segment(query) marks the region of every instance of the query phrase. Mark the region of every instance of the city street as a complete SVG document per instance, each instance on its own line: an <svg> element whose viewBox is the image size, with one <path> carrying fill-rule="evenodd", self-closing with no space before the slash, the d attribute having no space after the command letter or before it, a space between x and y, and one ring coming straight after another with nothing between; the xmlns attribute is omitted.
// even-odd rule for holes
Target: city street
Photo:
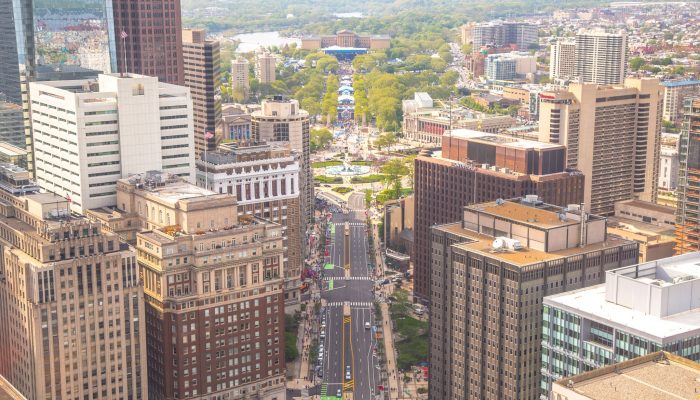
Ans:
<svg viewBox="0 0 700 400"><path fill-rule="evenodd" d="M347 214L340 212L332 215L332 222L335 226L326 260L328 269L324 269L323 288L323 296L326 306L324 311L326 318L325 338L322 342L327 353L323 361L323 383L321 389L322 398L334 398L339 390L343 390L343 397L351 393L354 400L372 400L377 390L378 381L378 364L373 350L376 344L374 336L373 283L368 266L367 254L368 248L365 218L364 195L354 193L347 202L350 210ZM346 221L349 234L346 239ZM345 252L347 245L349 252Z"/></svg>

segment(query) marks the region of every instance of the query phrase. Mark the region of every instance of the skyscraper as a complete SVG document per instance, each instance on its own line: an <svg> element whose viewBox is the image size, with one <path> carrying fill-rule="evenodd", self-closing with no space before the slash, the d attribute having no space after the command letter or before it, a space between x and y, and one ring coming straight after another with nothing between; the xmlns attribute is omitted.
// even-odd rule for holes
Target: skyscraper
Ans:
<svg viewBox="0 0 700 400"><path fill-rule="evenodd" d="M285 378L283 272L282 229L280 225L246 215L238 217L235 195L220 194L192 185L173 175L153 171L120 180L116 189L120 211L137 219L136 225L149 229L137 233L136 247L146 294L145 330L147 334L149 398L154 399L221 399L252 398L270 400L285 398Z"/></svg>
<svg viewBox="0 0 700 400"><path fill-rule="evenodd" d="M584 202L588 210L596 214L609 215L613 213L615 202L635 197L645 201L655 202L657 195L663 89L657 79L629 79L622 86L571 83L566 91L540 92L539 141L567 145L567 166L580 170L586 176Z"/></svg>
<svg viewBox="0 0 700 400"><path fill-rule="evenodd" d="M256 55L255 75L259 82L263 84L269 84L276 80L276 67L277 59L274 55L264 52Z"/></svg>
<svg viewBox="0 0 700 400"><path fill-rule="evenodd" d="M627 69L628 56L627 35L624 31L616 32L608 32L601 28L597 28L589 30L582 30L576 34L576 57L575 74L581 82L601 84L620 84L624 82Z"/></svg>
<svg viewBox="0 0 700 400"><path fill-rule="evenodd" d="M700 80L678 80L674 81L665 81L661 83L664 87L664 102L663 119L672 123L678 127L683 122L685 109L684 102L685 98L690 97L695 97L700 96Z"/></svg>
<svg viewBox="0 0 700 400"><path fill-rule="evenodd" d="M676 250L677 254L700 251L700 97L685 99L685 116L680 141L680 170L678 186L678 200L676 224L676 235L677 241Z"/></svg>
<svg viewBox="0 0 700 400"><path fill-rule="evenodd" d="M575 78L576 58L576 42L572 40L559 40L550 46L550 74L549 76L552 81L557 80L566 80Z"/></svg>
<svg viewBox="0 0 700 400"><path fill-rule="evenodd" d="M244 98L248 96L250 91L249 74L249 63L247 59L243 58L239 58L231 61L231 90L235 92L235 91L240 90Z"/></svg>
<svg viewBox="0 0 700 400"><path fill-rule="evenodd" d="M76 2L21 0L23 1L0 0L0 44L0 98L4 94L7 101L22 106L25 114L29 116L28 82L48 80L57 80L95 78L99 72L110 73L116 70L116 64L113 17L111 13L112 0L88 0ZM22 145L28 152L28 165L31 172L34 168L33 153L33 140L29 120L26 118L24 128L25 141Z"/></svg>
<svg viewBox="0 0 700 400"><path fill-rule="evenodd" d="M544 203L536 195L520 199L483 203L466 207L457 222L433 227L430 252L432 256L430 299L430 369L429 394L431 399L540 400L541 367L542 301L545 296L602 283L607 270L635 264L638 258L637 243L607 235L605 218L583 212L573 205L563 208Z"/></svg>
<svg viewBox="0 0 700 400"><path fill-rule="evenodd" d="M534 45L537 45L538 36L537 31L537 26L528 23L514 22L492 22L469 25L472 30L471 39L473 43L473 50L478 51L482 46L491 45L497 47L502 47L511 45L515 45L519 49L525 50Z"/></svg>
<svg viewBox="0 0 700 400"><path fill-rule="evenodd" d="M128 175L151 170L164 170L195 182L194 143L192 124L192 104L189 88L158 82L157 78L131 74L99 75L99 80L38 82L30 84L32 100L32 125L36 141L36 174L38 183L47 191L70 197L72 210L79 212L92 208L115 205L117 180Z"/></svg>
<svg viewBox="0 0 700 400"><path fill-rule="evenodd" d="M309 117L308 112L300 108L297 100L284 98L283 96L274 96L263 101L261 110L252 113L252 136L255 141L276 142L288 142L293 150L299 153L300 170L299 175L300 200L302 211L301 225L305 231L306 225L312 222L314 206L314 189L310 158L310 144Z"/></svg>
<svg viewBox="0 0 700 400"><path fill-rule="evenodd" d="M10 165L1 165L0 170L0 201L3 205L0 215L0 224L3 234L0 244L3 260L0 266L0 366L0 373L28 399L51 399L116 398L147 399L146 372L146 333L144 293L135 253L119 240L117 235L102 230L101 224L71 213L68 200L58 195L38 192L38 188L29 181L29 172Z"/></svg>
<svg viewBox="0 0 700 400"><path fill-rule="evenodd" d="M539 195L544 201L562 206L580 203L583 198L583 186L586 179L582 174L565 168L565 147L469 130L458 129L442 136L442 150L423 150L415 160L415 171L414 274L414 296L422 301L430 301L431 261L431 226L459 220L465 205L505 198L521 197L530 194Z"/></svg>
<svg viewBox="0 0 700 400"><path fill-rule="evenodd" d="M211 190L217 193L226 193L235 195L237 199L238 216L250 215L280 224L282 228L285 253L283 264L285 280L285 307L291 311L298 309L300 301L300 289L303 264L303 238L304 232L301 221L299 154L290 150L290 145L285 142L272 144L260 143L244 143L239 144L221 144L217 150L208 152L197 160L197 185Z"/></svg>
<svg viewBox="0 0 700 400"><path fill-rule="evenodd" d="M116 50L119 72L126 72L158 77L161 82L184 85L184 71L182 53L182 33L180 0L110 0L113 4L114 28L114 35L117 39Z"/></svg>
<svg viewBox="0 0 700 400"><path fill-rule="evenodd" d="M190 89L193 103L195 150L197 154L202 153L206 147L212 151L216 146L216 137L205 139L205 132L217 133L217 123L221 118L221 104L216 95L221 78L220 73L219 41L206 40L206 32L202 29L183 29L183 52L185 83Z"/></svg>

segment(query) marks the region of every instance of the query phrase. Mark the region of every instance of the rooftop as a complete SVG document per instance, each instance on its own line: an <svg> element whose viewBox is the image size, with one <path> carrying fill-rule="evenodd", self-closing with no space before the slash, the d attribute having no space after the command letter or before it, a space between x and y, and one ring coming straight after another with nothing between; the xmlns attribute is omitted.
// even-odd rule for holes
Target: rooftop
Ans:
<svg viewBox="0 0 700 400"><path fill-rule="evenodd" d="M676 210L672 207L662 205L655 203L633 199L622 201L617 204L621 205L643 209L645 210L674 215Z"/></svg>
<svg viewBox="0 0 700 400"><path fill-rule="evenodd" d="M605 284L563 293L545 298L545 303L573 312L584 317L611 325L645 338L664 343L676 340L689 334L700 335L700 307L698 301L697 287L700 282L700 253L691 253L669 258L616 269L607 272Z"/></svg>
<svg viewBox="0 0 700 400"><path fill-rule="evenodd" d="M685 86L696 85L700 85L700 80L676 80L674 81L669 81L661 82L661 84L665 87L672 87L670 88Z"/></svg>
<svg viewBox="0 0 700 400"><path fill-rule="evenodd" d="M521 139L505 135L500 135L466 129L454 129L451 131L446 133L445 136L451 136L457 138L469 139L473 141L479 141L484 143L497 144L506 147L521 149L553 149L562 148L561 145Z"/></svg>
<svg viewBox="0 0 700 400"><path fill-rule="evenodd" d="M555 383L555 392L563 394L564 390L571 391L586 398L594 400L626 400L633 399L656 400L683 399L696 399L700 384L700 365L685 358L664 352L657 352L606 367L570 377L563 378Z"/></svg>
<svg viewBox="0 0 700 400"><path fill-rule="evenodd" d="M158 171L149 171L144 173L131 176L122 180L136 186L137 189L148 191L152 195L170 204L175 205L178 201L183 200L200 198L205 201L207 196L221 196L215 192L190 184L178 176Z"/></svg>

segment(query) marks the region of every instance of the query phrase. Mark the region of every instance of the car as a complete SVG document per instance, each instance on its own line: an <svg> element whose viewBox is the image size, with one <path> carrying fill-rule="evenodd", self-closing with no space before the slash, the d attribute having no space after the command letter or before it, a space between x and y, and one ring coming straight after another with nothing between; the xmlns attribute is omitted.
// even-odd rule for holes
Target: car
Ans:
<svg viewBox="0 0 700 400"><path fill-rule="evenodd" d="M323 329L320 334L320 337L322 340L325 339L325 332Z"/></svg>
<svg viewBox="0 0 700 400"><path fill-rule="evenodd" d="M322 329L325 329L326 328L326 324L325 320L323 320L321 325Z"/></svg>
<svg viewBox="0 0 700 400"><path fill-rule="evenodd" d="M319 369L317 373L317 375L319 378L323 378L323 370L321 369Z"/></svg>
<svg viewBox="0 0 700 400"><path fill-rule="evenodd" d="M342 396L342 390L340 389L338 389L336 395L337 398L341 398Z"/></svg>
<svg viewBox="0 0 700 400"><path fill-rule="evenodd" d="M370 329L371 327L371 326L370 322L365 322L365 329Z"/></svg>

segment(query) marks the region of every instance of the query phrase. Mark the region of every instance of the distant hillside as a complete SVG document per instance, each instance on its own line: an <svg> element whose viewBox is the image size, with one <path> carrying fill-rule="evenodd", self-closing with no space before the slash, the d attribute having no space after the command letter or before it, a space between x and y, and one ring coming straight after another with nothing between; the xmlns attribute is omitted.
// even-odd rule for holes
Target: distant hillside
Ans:
<svg viewBox="0 0 700 400"><path fill-rule="evenodd" d="M339 27L355 29L356 26L363 30L373 32L390 25L392 20L407 15L418 15L437 23L442 27L453 28L468 20L485 20L497 18L548 13L556 9L605 5L608 1L594 0L559 0L555 2L550 0L506 1L478 0L281 0L181 0L185 25L206 27L213 32L229 31L233 33L273 30L300 31L307 33L321 33L327 29ZM361 12L366 18L361 19L353 18L338 20L333 13ZM401 29L412 29L409 25Z"/></svg>

